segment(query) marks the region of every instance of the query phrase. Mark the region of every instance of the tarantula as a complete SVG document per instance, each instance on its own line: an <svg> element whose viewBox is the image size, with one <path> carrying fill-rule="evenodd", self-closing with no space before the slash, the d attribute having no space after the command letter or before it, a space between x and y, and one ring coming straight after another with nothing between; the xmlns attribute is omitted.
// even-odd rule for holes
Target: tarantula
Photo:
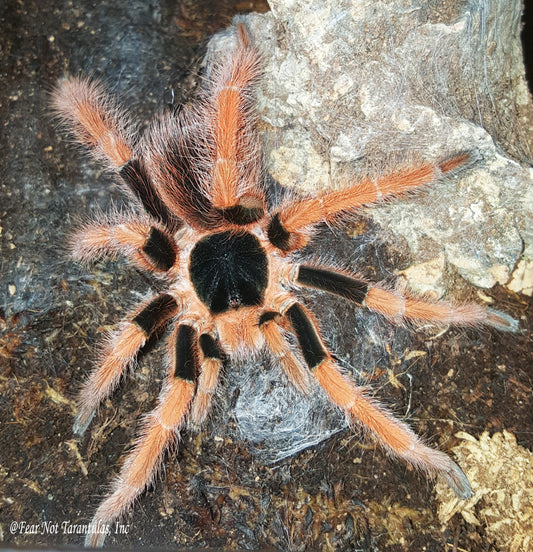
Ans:
<svg viewBox="0 0 533 552"><path fill-rule="evenodd" d="M370 397L368 389L358 386L339 368L323 340L315 317L299 300L296 293L308 287L340 296L357 305L375 311L396 323L413 322L472 325L485 324L504 330L515 330L515 320L502 313L473 304L454 305L371 284L353 274L329 266L291 262L291 254L310 242L315 227L366 205L419 188L462 166L470 158L466 152L435 164L424 163L375 179L366 179L337 191L324 191L296 199L294 195L269 209L266 204L266 182L255 124L253 89L260 76L260 58L243 24L237 24L234 53L210 72L200 98L194 104L157 118L137 142L124 114L96 82L74 77L60 83L53 100L55 112L82 144L90 147L94 155L115 170L140 209L95 220L82 227L72 239L73 258L86 262L107 255L123 254L139 268L164 279L166 291L148 298L126 317L104 345L100 361L82 387L74 432L83 435L101 401L110 394L147 340L166 324L172 328L168 340L168 373L156 407L145 419L140 436L108 494L96 511L86 545L101 546L106 534L102 529L123 514L153 480L168 446L175 441L186 420L194 427L200 426L207 414L225 359L241 359L264 348L278 360L290 382L305 395L312 392L316 381L325 391L331 402L344 411L348 419L365 428L387 451L432 475L439 473L461 499L471 496L470 484L460 468L445 454L426 446L413 431ZM294 335L299 350L291 350L289 334Z"/></svg>

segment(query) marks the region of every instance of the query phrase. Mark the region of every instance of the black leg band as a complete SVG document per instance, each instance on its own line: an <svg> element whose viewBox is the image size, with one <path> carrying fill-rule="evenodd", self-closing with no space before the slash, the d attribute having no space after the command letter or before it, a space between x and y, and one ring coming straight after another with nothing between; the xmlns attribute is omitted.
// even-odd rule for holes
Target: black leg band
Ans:
<svg viewBox="0 0 533 552"><path fill-rule="evenodd" d="M138 200L139 200L147 212L155 219L160 221L166 226L170 228L176 227L178 223L156 192L148 174L142 163L137 159L131 159L120 169L119 174Z"/></svg>
<svg viewBox="0 0 533 552"><path fill-rule="evenodd" d="M277 212L272 218L269 223L267 230L267 235L269 240L274 246L283 251L287 251L291 249L292 243L291 237L292 237L291 233L285 229L279 217Z"/></svg>
<svg viewBox="0 0 533 552"><path fill-rule="evenodd" d="M196 344L197 342L197 332L192 326L186 325L180 325L177 331L175 349L175 362L174 377L192 382L196 381L198 369L198 357Z"/></svg>
<svg viewBox="0 0 533 552"><path fill-rule="evenodd" d="M362 305L366 297L368 290L368 285L367 283L334 271L330 270L301 265L298 272L297 283L302 285L331 293L345 298L357 304Z"/></svg>
<svg viewBox="0 0 533 552"><path fill-rule="evenodd" d="M199 340L200 348L205 358L221 360L224 355L222 350L217 342L211 335L207 334L201 334Z"/></svg>
<svg viewBox="0 0 533 552"><path fill-rule="evenodd" d="M219 210L224 220L230 223L238 225L246 225L257 221L262 218L265 210L261 207L253 207L249 208L241 205L237 205Z"/></svg>
<svg viewBox="0 0 533 552"><path fill-rule="evenodd" d="M132 322L139 326L143 333L148 337L158 328L163 325L166 321L174 315L177 310L177 302L173 297L167 294L162 294L153 299L146 307L133 318Z"/></svg>
<svg viewBox="0 0 533 552"><path fill-rule="evenodd" d="M295 303L286 311L286 315L292 326L306 363L310 369L314 369L324 360L329 356L322 343L320 338L312 322L306 314L304 310L299 304Z"/></svg>
<svg viewBox="0 0 533 552"><path fill-rule="evenodd" d="M156 268L163 271L167 271L174 266L177 257L175 243L171 236L152 226L142 249Z"/></svg>
<svg viewBox="0 0 533 552"><path fill-rule="evenodd" d="M273 311L264 311L260 316L258 325L261 326L271 321L277 321L281 318L281 314L279 312Z"/></svg>

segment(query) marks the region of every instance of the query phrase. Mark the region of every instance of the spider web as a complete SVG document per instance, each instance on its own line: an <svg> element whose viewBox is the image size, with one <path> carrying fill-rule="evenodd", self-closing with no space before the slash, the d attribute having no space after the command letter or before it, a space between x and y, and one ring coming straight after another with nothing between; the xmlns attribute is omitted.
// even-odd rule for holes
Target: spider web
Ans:
<svg viewBox="0 0 533 552"><path fill-rule="evenodd" d="M305 397L291 386L283 374L280 366L268 359L256 364L246 363L233 373L228 382L230 393L238 385L240 390L233 413L236 421L240 439L247 441L252 452L266 463L274 463L319 443L347 427L347 423L339 409L332 407L324 393L319 389L313 389L313 397ZM247 374L242 376L241 369Z"/></svg>

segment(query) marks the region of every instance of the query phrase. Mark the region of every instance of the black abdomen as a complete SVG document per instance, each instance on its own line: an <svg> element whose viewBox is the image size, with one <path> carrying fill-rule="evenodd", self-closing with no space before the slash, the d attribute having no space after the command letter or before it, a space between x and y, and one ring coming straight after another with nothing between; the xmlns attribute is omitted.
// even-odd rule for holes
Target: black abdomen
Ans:
<svg viewBox="0 0 533 552"><path fill-rule="evenodd" d="M198 242L191 252L189 265L190 279L198 296L214 315L232 309L248 306L257 306L262 304L264 297L264 293L268 283L268 264L266 254L259 241L255 236L247 232L243 233L224 232L209 235Z"/></svg>

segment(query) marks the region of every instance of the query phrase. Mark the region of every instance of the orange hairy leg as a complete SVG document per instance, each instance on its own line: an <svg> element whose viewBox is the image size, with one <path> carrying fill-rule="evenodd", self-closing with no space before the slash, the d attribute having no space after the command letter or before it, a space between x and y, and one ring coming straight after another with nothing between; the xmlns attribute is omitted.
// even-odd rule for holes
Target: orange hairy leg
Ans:
<svg viewBox="0 0 533 552"><path fill-rule="evenodd" d="M236 143L238 129L241 123L241 117L239 110L241 99L237 85L229 81L219 93L217 107L216 132L215 136L216 144L216 156L213 183L213 204L218 207L230 207L235 204L238 194L238 177Z"/></svg>
<svg viewBox="0 0 533 552"><path fill-rule="evenodd" d="M192 426L199 427L205 419L208 413L218 380L219 374L223 364L223 352L215 339L210 334L202 334L199 339L199 344L201 353L203 360L200 367L195 398L191 406L191 410L189 419Z"/></svg>
<svg viewBox="0 0 533 552"><path fill-rule="evenodd" d="M260 163L255 146L250 140L253 132L253 124L250 101L250 89L257 78L259 69L259 59L256 50L252 48L244 25L237 24L238 44L229 67L225 68L214 82L214 93L211 102L211 125L214 144L213 153L213 178L210 192L214 206L224 212L228 220L237 224L246 224L250 221L254 221L262 215L264 208L263 192L257 188L254 175L260 168ZM241 165L245 161L249 162L251 157L257 164L252 170L248 169L242 174Z"/></svg>
<svg viewBox="0 0 533 552"><path fill-rule="evenodd" d="M289 345L277 325L283 321L283 317L279 313L267 311L260 318L259 325L269 349L273 353L280 363L290 382L304 394L308 394L311 388L309 371L290 350Z"/></svg>
<svg viewBox="0 0 533 552"><path fill-rule="evenodd" d="M473 303L457 305L444 301L430 301L412 295L389 291L376 287L370 287L365 300L365 306L396 321L408 320L419 322L427 322L441 324L468 325L482 324L492 326L503 331L516 331L518 327L516 321L505 313Z"/></svg>
<svg viewBox="0 0 533 552"><path fill-rule="evenodd" d="M94 528L108 525L120 517L131 505L135 499L152 481L161 463L163 454L168 447L177 437L178 432L183 425L195 392L198 363L197 338L196 331L189 325L180 325L171 333L169 345L169 354L171 361L168 375L157 406L146 418L141 436L133 450L127 458L108 496L98 508L91 523ZM101 546L106 535L96 532L87 534L85 546Z"/></svg>
<svg viewBox="0 0 533 552"><path fill-rule="evenodd" d="M133 153L126 137L126 132L121 123L125 118L118 110L114 103L98 84L87 79L71 78L61 82L53 98L53 107L60 119L69 127L80 142L96 150L111 162L114 167L119 168L126 164L132 157Z"/></svg>
<svg viewBox="0 0 533 552"><path fill-rule="evenodd" d="M433 301L398 291L390 291L371 285L364 280L339 271L328 268L302 264L292 266L286 273L285 277L290 284L317 289L340 296L358 305L366 307L385 316L394 321L401 323L405 321L438 323L443 324L468 325L483 324L492 326L505 331L517 331L517 322L504 313L478 305L473 303L458 305L445 301Z"/></svg>
<svg viewBox="0 0 533 552"><path fill-rule="evenodd" d="M323 387L331 401L341 408L349 418L357 420L364 428L369 430L388 451L400 457L426 472L441 474L456 494L462 498L468 498L471 494L470 485L460 468L444 453L427 447L406 424L401 422L385 409L367 397L364 389L357 386L341 373L323 342L313 317L306 309L295 302L285 313L291 324L297 338L305 360L318 382Z"/></svg>
<svg viewBox="0 0 533 552"><path fill-rule="evenodd" d="M110 256L120 253L128 257L142 269L151 272L165 273L175 266L178 256L176 245L171 235L162 227L149 224L134 219L130 220L122 220L117 216L116 221L95 221L86 225L73 235L71 239L71 252L74 259L84 262L102 257L105 255Z"/></svg>
<svg viewBox="0 0 533 552"><path fill-rule="evenodd" d="M96 528L110 524L121 516L131 505L135 499L152 481L161 461L164 451L176 438L176 433L182 425L194 392L194 383L182 380L177 380L168 383L157 408L147 417L143 433L132 452L127 459L118 477L114 483L111 492L98 508L92 520L92 526ZM86 538L85 544L92 547L101 546L106 535L97 533L89 533Z"/></svg>
<svg viewBox="0 0 533 552"><path fill-rule="evenodd" d="M472 495L472 491L465 475L455 463L444 453L426 446L416 434L404 423L396 419L391 413L371 399L366 396L364 389L356 386L345 376L341 373L331 359L327 358L318 365L314 371L314 375L331 400L346 412L351 418L356 420L366 429L370 429L379 442L390 452L402 458L416 467L431 474L440 474L456 494L463 499L467 499Z"/></svg>
<svg viewBox="0 0 533 552"><path fill-rule="evenodd" d="M282 250L289 251L303 247L308 241L300 232L306 228L323 221L330 221L343 212L352 211L365 205L371 204L391 196L399 195L411 191L436 180L444 173L452 171L469 161L470 155L465 153L436 165L427 163L405 169L373 180L366 178L362 180L356 185L336 191L322 192L312 197L295 202L291 202L281 207L269 223L268 232L270 239Z"/></svg>
<svg viewBox="0 0 533 552"><path fill-rule="evenodd" d="M101 401L111 393L130 364L152 334L178 312L179 306L175 298L166 294L162 294L147 302L128 319L122 322L122 328L110 338L108 346L104 349L100 365L92 371L82 387L78 400L78 411L73 430L80 435L84 433Z"/></svg>
<svg viewBox="0 0 533 552"><path fill-rule="evenodd" d="M189 418L191 426L195 428L199 428L206 418L209 411L218 380L219 375L222 364L221 360L213 359L205 359L200 368L200 374L198 378L198 384L196 394L193 401Z"/></svg>
<svg viewBox="0 0 533 552"><path fill-rule="evenodd" d="M125 187L154 219L171 229L176 228L179 224L176 215L170 211L161 199L153 184L142 159L138 157L132 144L131 131L127 115L119 109L113 98L106 94L103 88L98 82L87 79L70 77L61 81L53 96L52 107L59 121L68 128L80 143L90 148L95 157L108 163L118 172Z"/></svg>

